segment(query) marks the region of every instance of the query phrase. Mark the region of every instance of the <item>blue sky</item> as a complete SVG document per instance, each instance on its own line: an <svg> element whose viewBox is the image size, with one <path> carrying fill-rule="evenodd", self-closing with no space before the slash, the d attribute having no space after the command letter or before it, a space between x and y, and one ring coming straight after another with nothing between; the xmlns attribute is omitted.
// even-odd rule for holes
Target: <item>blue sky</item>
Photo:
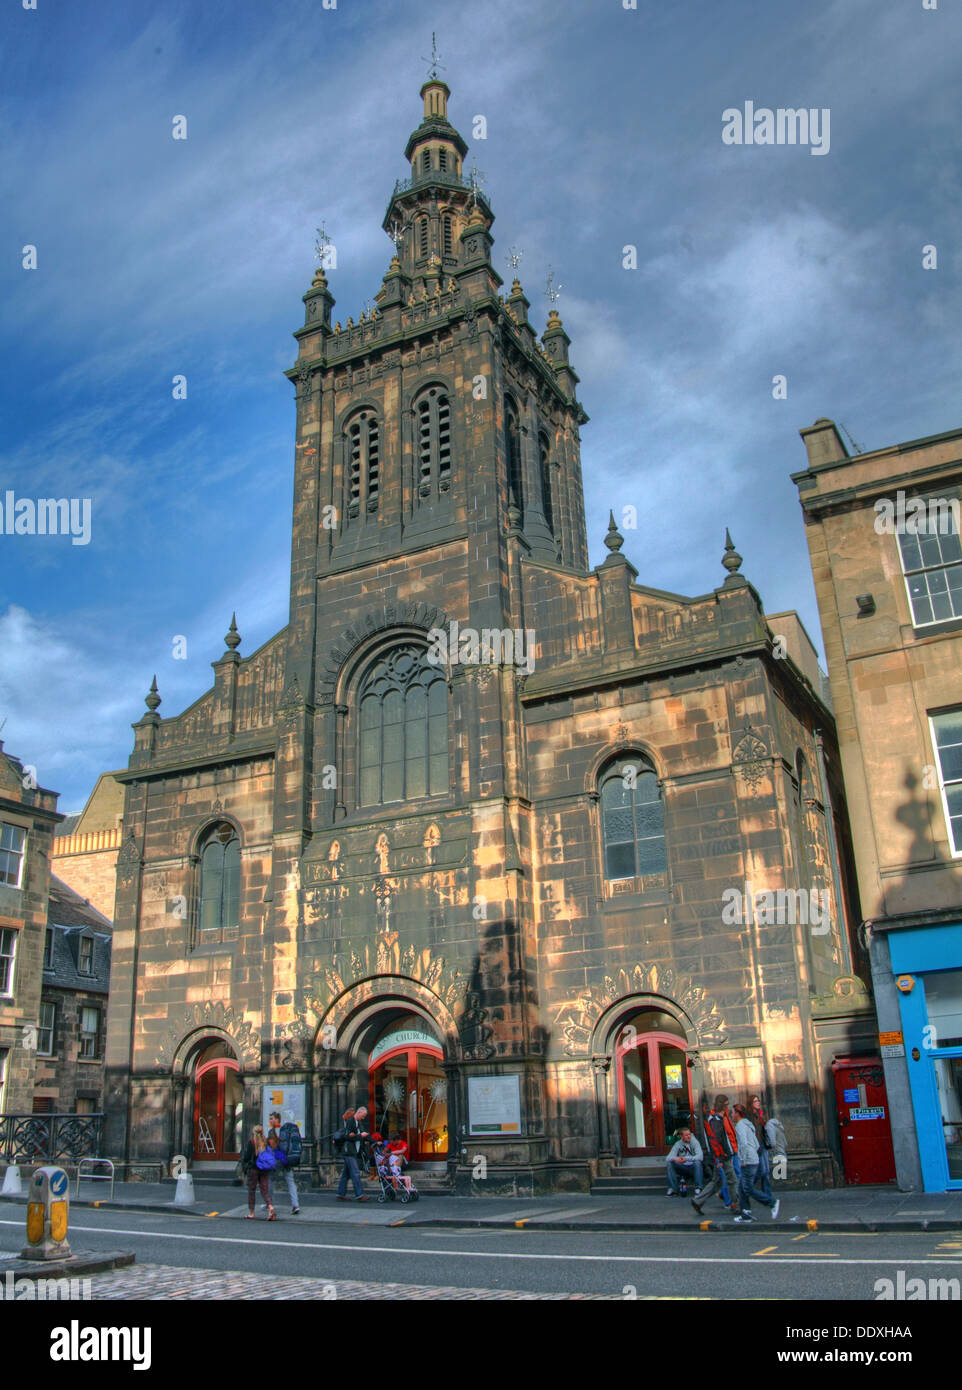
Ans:
<svg viewBox="0 0 962 1390"><path fill-rule="evenodd" d="M546 319L545 269L554 266L588 424L582 437L592 563L601 561L608 508L636 504L641 521L624 546L645 584L697 595L718 584L726 523L769 612L795 607L821 641L804 533L791 474L806 464L798 429L827 414L866 450L958 427L960 359L959 7L948 0L810 0L796 8L741 0L622 4L622 0L490 0L477 6L370 0L315 1L39 0L36 12L7 3L0 18L3 224L0 495L91 497L92 539L0 536L0 738L61 795L61 811L79 809L100 770L125 765L153 672L168 715L206 690L233 609L248 654L286 622L294 419L289 367L322 218L339 251L330 279L342 322L377 292L392 249L379 224L421 108L418 93L435 29L454 122L468 141L495 213L495 265L508 280L507 247L524 248L520 272L539 331ZM819 158L804 147L723 145L721 112L749 100L757 106L830 108L831 151ZM922 270L923 245L938 247L938 270ZM187 141L171 139L173 116L187 116ZM487 116L487 140L471 140L474 115ZM22 246L37 246L37 270L22 269ZM187 375L188 399L171 399L176 373ZM788 399L772 399L774 374L787 376ZM622 247L637 246L638 269L623 269ZM187 660L173 659L175 637L187 637Z"/></svg>

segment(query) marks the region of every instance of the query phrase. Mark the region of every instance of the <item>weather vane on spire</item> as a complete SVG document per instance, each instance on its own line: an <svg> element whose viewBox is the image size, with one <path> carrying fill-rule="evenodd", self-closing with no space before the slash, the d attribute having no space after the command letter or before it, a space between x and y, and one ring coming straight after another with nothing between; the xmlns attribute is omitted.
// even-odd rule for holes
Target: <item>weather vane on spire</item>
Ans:
<svg viewBox="0 0 962 1390"><path fill-rule="evenodd" d="M422 61L429 63L428 80L436 80L438 77L438 69L444 70L444 65L440 64L439 59L439 54L437 49L435 32L432 32L432 56L430 60L422 56Z"/></svg>
<svg viewBox="0 0 962 1390"><path fill-rule="evenodd" d="M314 249L316 258L320 267L325 269L329 267L329 253L328 249L331 245L331 239L326 231L325 222L322 221L321 227L316 230L316 237Z"/></svg>
<svg viewBox="0 0 962 1390"><path fill-rule="evenodd" d="M395 251L395 256L398 256L401 244L403 240L407 228L395 218L391 224L389 235L394 245Z"/></svg>
<svg viewBox="0 0 962 1390"><path fill-rule="evenodd" d="M486 176L478 169L476 165L472 165L469 176L472 193L472 207L477 207L477 197L481 187L486 181Z"/></svg>
<svg viewBox="0 0 962 1390"><path fill-rule="evenodd" d="M523 257L524 251L513 246L509 248L504 260L512 269L516 273Z"/></svg>
<svg viewBox="0 0 962 1390"><path fill-rule="evenodd" d="M555 285L553 268L549 264L547 276L546 287L544 292L550 303L553 308L563 289L563 285L559 284Z"/></svg>

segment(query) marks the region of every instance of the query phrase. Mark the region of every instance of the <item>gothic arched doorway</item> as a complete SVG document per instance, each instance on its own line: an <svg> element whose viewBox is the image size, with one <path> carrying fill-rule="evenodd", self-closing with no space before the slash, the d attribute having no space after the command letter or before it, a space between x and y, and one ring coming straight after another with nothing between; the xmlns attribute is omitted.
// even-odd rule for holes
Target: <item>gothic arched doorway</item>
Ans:
<svg viewBox="0 0 962 1390"><path fill-rule="evenodd" d="M627 1017L618 1029L616 1052L616 1072L622 1153L626 1157L664 1155L667 1137L694 1114L686 1032L674 1017L662 1011L648 1009Z"/></svg>
<svg viewBox="0 0 962 1390"><path fill-rule="evenodd" d="M222 1039L208 1039L201 1043L194 1065L193 1154L195 1162L239 1159L243 1111L243 1085L240 1075L240 1066L231 1048Z"/></svg>
<svg viewBox="0 0 962 1390"><path fill-rule="evenodd" d="M446 1158L448 1153L448 1125L447 1084L443 1064L443 1048L420 1015L410 1014L392 1017L371 1046L368 1059L369 1079L369 1105L372 1127L386 1136L395 1130L408 1144L411 1161L432 1161Z"/></svg>

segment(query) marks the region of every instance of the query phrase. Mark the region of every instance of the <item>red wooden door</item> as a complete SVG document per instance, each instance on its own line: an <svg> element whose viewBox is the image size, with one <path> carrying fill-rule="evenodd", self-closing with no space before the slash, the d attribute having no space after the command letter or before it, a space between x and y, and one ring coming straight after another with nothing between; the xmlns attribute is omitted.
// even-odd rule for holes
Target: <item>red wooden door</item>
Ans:
<svg viewBox="0 0 962 1390"><path fill-rule="evenodd" d="M832 1065L843 1166L847 1184L881 1184L895 1181L896 1175L887 1096L881 1059L877 1056L837 1058Z"/></svg>

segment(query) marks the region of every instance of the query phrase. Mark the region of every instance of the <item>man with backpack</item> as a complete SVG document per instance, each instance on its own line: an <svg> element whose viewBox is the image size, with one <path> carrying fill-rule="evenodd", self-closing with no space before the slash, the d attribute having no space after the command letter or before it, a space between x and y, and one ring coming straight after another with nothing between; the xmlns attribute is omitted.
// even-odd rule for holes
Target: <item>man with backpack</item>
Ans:
<svg viewBox="0 0 962 1390"><path fill-rule="evenodd" d="M292 1214L297 1215L300 1211L297 1191L292 1168L299 1166L302 1150L302 1141L299 1128L295 1122L282 1123L282 1118L280 1112L272 1112L270 1119L271 1125L267 1138L277 1140L278 1151L282 1156L281 1161L270 1175L272 1183L276 1173L281 1172L285 1180L291 1203Z"/></svg>

